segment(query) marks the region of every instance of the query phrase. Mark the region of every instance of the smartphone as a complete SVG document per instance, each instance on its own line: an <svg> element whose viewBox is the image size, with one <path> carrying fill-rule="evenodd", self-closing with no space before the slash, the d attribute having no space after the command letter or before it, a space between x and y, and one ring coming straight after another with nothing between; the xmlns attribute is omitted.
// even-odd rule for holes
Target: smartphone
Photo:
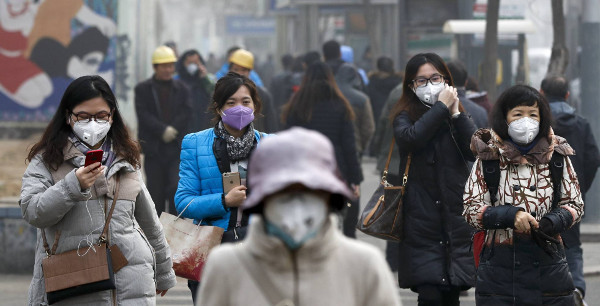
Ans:
<svg viewBox="0 0 600 306"><path fill-rule="evenodd" d="M91 150L87 152L86 155L84 166L86 166L86 167L94 163L98 162L102 162L103 152L103 150Z"/></svg>
<svg viewBox="0 0 600 306"><path fill-rule="evenodd" d="M223 185L223 189L225 194L229 192L233 188L241 185L240 173L238 172L227 172L222 174Z"/></svg>

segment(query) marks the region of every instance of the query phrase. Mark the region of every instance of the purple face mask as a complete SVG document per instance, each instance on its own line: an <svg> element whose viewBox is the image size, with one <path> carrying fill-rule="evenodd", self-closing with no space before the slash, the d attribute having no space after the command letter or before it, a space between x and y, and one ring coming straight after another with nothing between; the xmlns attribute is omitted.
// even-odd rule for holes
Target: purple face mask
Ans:
<svg viewBox="0 0 600 306"><path fill-rule="evenodd" d="M237 105L237 106L230 108L221 112L224 114L221 117L223 122L229 126L237 130L241 130L250 124L254 119L254 111L250 108L241 105Z"/></svg>

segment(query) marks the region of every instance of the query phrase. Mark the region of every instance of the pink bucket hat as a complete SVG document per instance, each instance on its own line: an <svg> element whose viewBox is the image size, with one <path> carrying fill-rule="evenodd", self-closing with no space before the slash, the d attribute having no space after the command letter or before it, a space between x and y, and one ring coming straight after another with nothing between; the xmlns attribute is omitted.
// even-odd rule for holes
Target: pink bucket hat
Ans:
<svg viewBox="0 0 600 306"><path fill-rule="evenodd" d="M355 195L340 177L332 144L325 136L318 132L298 127L294 127L271 137L266 138L260 142L257 148L251 155L248 168L248 185L250 192L248 197L241 207L246 210L251 210L261 203L267 196L272 195L294 184L300 184L312 190L322 190L338 196L340 203L336 203L339 210L343 204L341 196L352 200Z"/></svg>

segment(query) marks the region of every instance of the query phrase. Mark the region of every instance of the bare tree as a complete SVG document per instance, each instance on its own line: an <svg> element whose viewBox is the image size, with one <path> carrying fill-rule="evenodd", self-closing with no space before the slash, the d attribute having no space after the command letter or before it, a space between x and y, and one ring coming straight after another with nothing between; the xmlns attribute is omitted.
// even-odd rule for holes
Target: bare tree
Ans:
<svg viewBox="0 0 600 306"><path fill-rule="evenodd" d="M495 103L496 95L496 89L497 61L498 55L497 51L498 45L498 29L499 7L500 0L488 0L487 6L484 51L484 59L481 71L481 87L487 91L489 100Z"/></svg>
<svg viewBox="0 0 600 306"><path fill-rule="evenodd" d="M554 33L553 36L553 43L551 56L548 67L547 75L557 75L564 76L568 65L569 59L568 49L566 45L565 21L563 4L563 0L552 0L552 11L553 29Z"/></svg>

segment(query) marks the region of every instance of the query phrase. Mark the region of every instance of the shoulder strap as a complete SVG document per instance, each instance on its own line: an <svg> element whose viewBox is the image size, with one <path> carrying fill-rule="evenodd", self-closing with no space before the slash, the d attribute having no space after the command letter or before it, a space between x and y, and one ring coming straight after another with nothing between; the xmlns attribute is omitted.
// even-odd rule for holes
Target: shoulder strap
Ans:
<svg viewBox="0 0 600 306"><path fill-rule="evenodd" d="M120 176L117 172L117 174L115 174L116 178L116 183L114 195L111 207L106 220L105 223L103 230L99 238L100 243L108 241L107 240L107 235L109 226L115 206L116 206L116 202L118 198L120 186Z"/></svg>
<svg viewBox="0 0 600 306"><path fill-rule="evenodd" d="M562 183L561 185L564 168L564 156L559 153L554 151L549 164L549 170L551 175L553 187L553 193L552 209L557 208L560 200L561 195Z"/></svg>
<svg viewBox="0 0 600 306"><path fill-rule="evenodd" d="M490 193L491 203L494 204L497 200L497 196L500 179L500 169L499 160L482 160L482 163L484 179Z"/></svg>
<svg viewBox="0 0 600 306"><path fill-rule="evenodd" d="M254 282L259 288L259 289L264 296L268 300L270 305L282 305L279 303L284 300L279 293L275 288L276 288L273 282L257 264L252 258L252 254L248 252L235 252L235 253L241 262L243 267L245 268L252 278Z"/></svg>

